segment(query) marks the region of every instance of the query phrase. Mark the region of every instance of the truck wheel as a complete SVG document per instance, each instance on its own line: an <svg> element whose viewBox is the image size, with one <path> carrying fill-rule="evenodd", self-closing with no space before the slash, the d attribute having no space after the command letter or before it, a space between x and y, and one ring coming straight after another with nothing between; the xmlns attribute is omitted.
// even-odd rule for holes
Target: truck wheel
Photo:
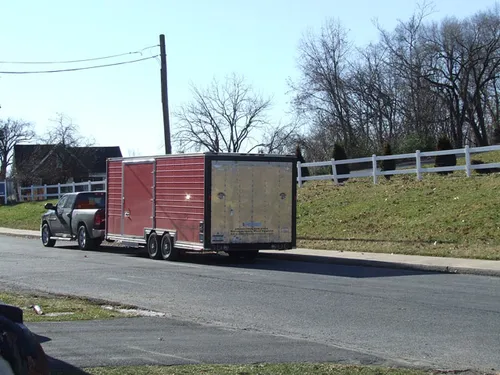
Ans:
<svg viewBox="0 0 500 375"><path fill-rule="evenodd" d="M161 257L161 253L159 247L159 240L157 235L154 231L149 235L147 243L147 250L150 258L153 259L160 259Z"/></svg>
<svg viewBox="0 0 500 375"><path fill-rule="evenodd" d="M93 248L94 244L93 240L91 239L85 226L86 225L81 225L78 229L78 234L77 239L78 245L81 250L88 250Z"/></svg>
<svg viewBox="0 0 500 375"><path fill-rule="evenodd" d="M54 247L56 242L56 240L54 240L50 239L51 235L50 227L49 227L48 223L44 223L42 227L41 233L42 243L44 247Z"/></svg>
<svg viewBox="0 0 500 375"><path fill-rule="evenodd" d="M173 246L171 238L169 233L167 233L162 236L160 251L161 249L161 256L163 260L165 260L174 261L178 259L179 255L178 249L174 248Z"/></svg>

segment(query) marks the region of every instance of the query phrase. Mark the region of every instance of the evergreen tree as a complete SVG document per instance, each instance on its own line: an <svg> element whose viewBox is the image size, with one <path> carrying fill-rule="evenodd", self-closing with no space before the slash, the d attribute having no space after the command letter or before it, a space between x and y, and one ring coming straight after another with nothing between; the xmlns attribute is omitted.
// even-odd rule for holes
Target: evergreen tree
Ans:
<svg viewBox="0 0 500 375"><path fill-rule="evenodd" d="M496 126L493 131L493 143L496 144L500 144L500 125L498 126Z"/></svg>
<svg viewBox="0 0 500 375"><path fill-rule="evenodd" d="M345 160L348 158L344 149L340 144L336 143L334 146L332 158L336 160ZM339 165L336 165L336 174L339 175L348 174L350 173L350 169L348 164L343 164ZM347 176L346 178L342 178L338 179L338 182L341 183L348 180L349 179Z"/></svg>
<svg viewBox="0 0 500 375"><path fill-rule="evenodd" d="M455 153L450 155L437 155L435 158L435 167L456 166L457 162ZM451 143L448 137L444 136L439 138L437 146L437 151L448 150L452 150L453 148ZM438 174L445 175L449 174L454 172L452 171L446 171L444 172L438 172Z"/></svg>
<svg viewBox="0 0 500 375"><path fill-rule="evenodd" d="M384 171L391 171L396 169L396 162L395 158L390 160L382 160L381 165L381 170ZM392 155L392 151L391 146L389 142L386 142L384 146L383 155L385 156ZM390 180L391 176L392 175L384 175L384 177L388 180Z"/></svg>
<svg viewBox="0 0 500 375"><path fill-rule="evenodd" d="M295 154L297 158L298 159L296 160L302 164L306 162L302 154L301 149L299 145L296 146ZM301 173L302 177L307 177L310 175L307 167L302 167L301 169ZM303 184L305 182L304 180Z"/></svg>

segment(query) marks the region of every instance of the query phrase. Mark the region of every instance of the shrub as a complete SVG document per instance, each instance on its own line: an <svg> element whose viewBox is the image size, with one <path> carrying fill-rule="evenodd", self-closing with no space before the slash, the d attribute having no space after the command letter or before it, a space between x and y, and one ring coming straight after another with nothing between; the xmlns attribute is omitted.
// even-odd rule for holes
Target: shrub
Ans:
<svg viewBox="0 0 500 375"><path fill-rule="evenodd" d="M305 163L305 160L302 154L301 149L299 145L297 145L296 148L295 154L297 158L297 160L301 163ZM301 169L301 173L302 177L307 177L310 175L309 171L307 167L302 167Z"/></svg>
<svg viewBox="0 0 500 375"><path fill-rule="evenodd" d="M435 144L435 139L433 139L429 136L424 136L420 135L413 133L415 134L410 134L406 136L397 144L395 148L398 154L401 153L413 153L417 150L424 151L430 151L434 150Z"/></svg>
<svg viewBox="0 0 500 375"><path fill-rule="evenodd" d="M340 144L336 143L334 146L332 158L336 160L346 160L347 156L344 149ZM340 164L342 165L337 165L335 166L337 175L348 174L350 173L350 168L348 164ZM339 181L337 182L341 183L348 180L350 178L342 178L337 180Z"/></svg>
<svg viewBox="0 0 500 375"><path fill-rule="evenodd" d="M498 126L496 126L493 131L493 143L496 144L500 144L500 125Z"/></svg>
<svg viewBox="0 0 500 375"><path fill-rule="evenodd" d="M396 162L395 158L390 160L382 160L381 165L381 170L384 171L391 171L396 169ZM391 146L389 142L386 142L384 146L383 155L385 156L389 155L393 155L392 152ZM392 175L384 175L384 177L388 180L390 180L391 176Z"/></svg>
<svg viewBox="0 0 500 375"><path fill-rule="evenodd" d="M435 158L435 167L456 166L457 162L455 153L451 155L437 155ZM437 149L438 151L447 150L451 150L453 149L452 145L450 141L447 136L443 136L438 140ZM445 175L449 174L454 172L452 171L447 171L445 172L438 172L438 174Z"/></svg>

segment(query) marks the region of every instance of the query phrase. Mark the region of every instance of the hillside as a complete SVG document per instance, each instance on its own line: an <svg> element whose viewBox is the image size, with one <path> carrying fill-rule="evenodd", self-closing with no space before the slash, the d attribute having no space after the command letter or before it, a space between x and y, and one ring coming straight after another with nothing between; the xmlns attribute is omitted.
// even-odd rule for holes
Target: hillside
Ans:
<svg viewBox="0 0 500 375"><path fill-rule="evenodd" d="M44 205L49 202L56 203L58 200L50 200L48 201L36 202L22 203L14 205L4 206L0 206L0 227L33 230L40 230L40 223L41 215L45 212Z"/></svg>
<svg viewBox="0 0 500 375"><path fill-rule="evenodd" d="M436 174L425 174L423 181L416 181L415 175L395 176L389 182L382 178L374 186L370 178L352 179L346 182L345 186L336 186L330 182L308 182L298 192L298 234L300 246L336 250L383 252L426 255L467 257L493 259L500 259L500 174L482 175L474 173L473 178L464 178L464 172L459 171L447 176L440 176ZM490 155L480 159L487 160L493 157Z"/></svg>

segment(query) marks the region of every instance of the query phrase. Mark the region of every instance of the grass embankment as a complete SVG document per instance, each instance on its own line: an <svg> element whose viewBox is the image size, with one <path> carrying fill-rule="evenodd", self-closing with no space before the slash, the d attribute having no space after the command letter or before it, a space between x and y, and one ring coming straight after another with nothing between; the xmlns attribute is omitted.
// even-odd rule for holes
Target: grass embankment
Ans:
<svg viewBox="0 0 500 375"><path fill-rule="evenodd" d="M198 374L211 375L297 375L418 375L431 374L431 372L405 369L392 369L368 366L355 366L328 364L316 364L309 363L305 364L267 364L245 365L197 365L175 366L152 366L130 367L100 368L85 369L86 372L93 375L192 375Z"/></svg>
<svg viewBox="0 0 500 375"><path fill-rule="evenodd" d="M492 259L500 259L500 174L480 175L474 172L472 178L466 178L463 171L449 175L425 174L422 181L417 181L415 175L393 176L389 182L383 176L375 186L370 178L348 180L344 186L336 186L331 182L308 182L298 192L298 210L297 214L299 246L324 249L457 257ZM488 153L473 158L485 161L500 161L500 153Z"/></svg>
<svg viewBox="0 0 500 375"><path fill-rule="evenodd" d="M25 322L60 321L93 320L118 318L131 316L132 315L123 313L117 310L126 307L119 305L112 305L107 303L81 298L48 294L44 294L0 291L0 301L12 305L22 308ZM36 314L32 306L37 305L41 307L43 314L41 315ZM103 308L103 306L113 306L112 310Z"/></svg>
<svg viewBox="0 0 500 375"><path fill-rule="evenodd" d="M0 227L20 229L31 230L40 230L40 223L41 215L46 211L44 208L45 204L50 202L55 204L58 200L49 200L47 201L28 202L5 206L0 206Z"/></svg>

